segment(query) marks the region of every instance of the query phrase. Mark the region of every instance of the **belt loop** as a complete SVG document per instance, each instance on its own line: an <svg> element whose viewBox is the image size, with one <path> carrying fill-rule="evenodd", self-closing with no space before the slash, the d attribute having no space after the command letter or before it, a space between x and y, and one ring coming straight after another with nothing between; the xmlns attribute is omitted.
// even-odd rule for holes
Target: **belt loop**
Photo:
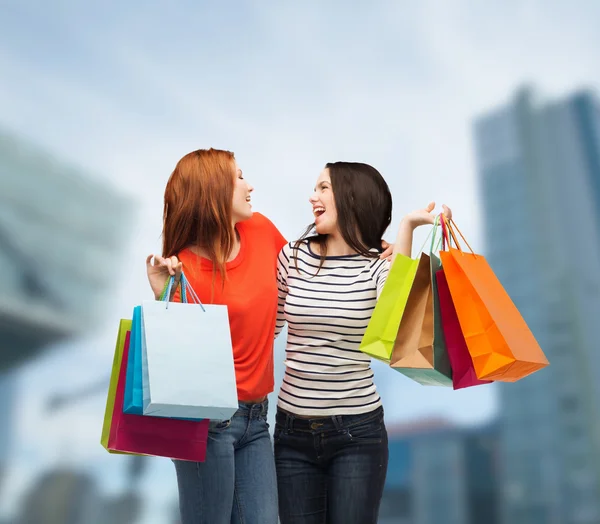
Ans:
<svg viewBox="0 0 600 524"><path fill-rule="evenodd" d="M339 415L336 415L332 416L332 419L334 426L337 430L339 430L343 429L343 424L342 417Z"/></svg>
<svg viewBox="0 0 600 524"><path fill-rule="evenodd" d="M294 416L288 413L286 413L286 421L285 428L286 432L292 432L293 430L294 420Z"/></svg>

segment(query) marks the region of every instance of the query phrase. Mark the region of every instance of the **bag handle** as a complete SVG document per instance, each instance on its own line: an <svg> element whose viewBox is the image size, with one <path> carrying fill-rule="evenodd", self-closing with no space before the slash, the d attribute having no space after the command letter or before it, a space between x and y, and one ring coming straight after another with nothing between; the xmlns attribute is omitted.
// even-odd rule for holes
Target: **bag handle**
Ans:
<svg viewBox="0 0 600 524"><path fill-rule="evenodd" d="M454 241L457 249L463 254L463 251L458 240L454 228L459 233L462 239L470 251L475 257L476 255L471 247L462 233L458 228L453 220L446 218L443 214L439 214L442 220L442 228L445 241L444 244L447 242L450 248L451 246L450 236ZM448 237L448 231L451 234ZM445 249L445 246L442 248Z"/></svg>
<svg viewBox="0 0 600 524"><path fill-rule="evenodd" d="M204 313L206 311L200 299L188 280L185 276L183 272L182 272L181 276L182 280L184 283L184 288L189 292L191 296L194 301L193 303L200 305Z"/></svg>
<svg viewBox="0 0 600 524"><path fill-rule="evenodd" d="M440 227L440 215L436 215L433 227L433 232L430 247L430 254L434 253L439 251L440 245L444 239L443 230L442 234L438 240L434 250L434 244L437 232Z"/></svg>
<svg viewBox="0 0 600 524"><path fill-rule="evenodd" d="M200 305L204 313L206 311L203 305L195 291L192 287L182 271L180 281L178 286L181 286L181 303L188 303L187 293L189 292L193 301L192 303ZM165 284L165 286L159 300L166 303L166 309L168 309L169 301L175 282L175 276L171 275Z"/></svg>
<svg viewBox="0 0 600 524"><path fill-rule="evenodd" d="M435 228L430 229L430 230L417 255L417 259L420 256L428 242L430 237L432 237L432 245L435 237L434 231L435 233Z"/></svg>

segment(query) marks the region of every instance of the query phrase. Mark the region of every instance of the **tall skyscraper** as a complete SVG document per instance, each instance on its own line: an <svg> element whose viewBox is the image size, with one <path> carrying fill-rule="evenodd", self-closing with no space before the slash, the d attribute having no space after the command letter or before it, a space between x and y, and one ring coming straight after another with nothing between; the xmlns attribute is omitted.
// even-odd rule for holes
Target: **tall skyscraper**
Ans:
<svg viewBox="0 0 600 524"><path fill-rule="evenodd" d="M474 126L476 153L485 224L486 258L531 328L550 361L549 367L516 383L501 385L501 454L502 476L501 510L504 524L597 524L600 520L600 385L597 374L600 369L600 351L597 327L600 310L600 106L591 93L581 92L557 101L541 101L530 89L521 89L510 103L478 119Z"/></svg>

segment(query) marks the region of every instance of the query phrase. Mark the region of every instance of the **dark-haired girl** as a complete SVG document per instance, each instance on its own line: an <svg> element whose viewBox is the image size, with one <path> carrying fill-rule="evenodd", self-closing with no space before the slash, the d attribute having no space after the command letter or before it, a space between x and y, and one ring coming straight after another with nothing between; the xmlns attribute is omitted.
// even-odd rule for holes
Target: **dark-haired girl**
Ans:
<svg viewBox="0 0 600 524"><path fill-rule="evenodd" d="M310 201L315 220L299 240L285 245L279 255L277 272L279 297L276 334L288 323L284 380L279 395L274 435L280 518L282 524L376 524L387 471L388 444L382 404L374 383L369 357L359 351L359 345L388 274L390 262L380 257L382 236L391 222L392 200L387 183L375 168L361 163L339 162L328 164L321 173ZM411 257L413 231L416 227L434 222L434 202L425 208L406 215L401 222L391 261L398 253ZM450 210L444 205L444 214L451 216Z"/></svg>

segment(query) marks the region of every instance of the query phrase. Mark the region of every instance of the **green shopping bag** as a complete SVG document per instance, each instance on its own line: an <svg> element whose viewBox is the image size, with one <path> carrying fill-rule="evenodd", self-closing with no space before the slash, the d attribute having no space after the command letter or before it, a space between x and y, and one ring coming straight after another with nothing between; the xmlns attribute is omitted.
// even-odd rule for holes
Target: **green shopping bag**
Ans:
<svg viewBox="0 0 600 524"><path fill-rule="evenodd" d="M434 255L434 245L439 217L436 217L429 254L422 254L396 337L390 363L392 368L423 385L452 387L452 374L441 322L440 309L437 291L436 273L441 267L440 259Z"/></svg>
<svg viewBox="0 0 600 524"><path fill-rule="evenodd" d="M130 331L132 326L132 321L128 319L121 319L120 321L116 345L111 374L103 423L101 438L101 442L102 446L108 449L108 444L114 408L117 387L122 361L123 353L128 331ZM122 454L117 451L108 451L117 454Z"/></svg>
<svg viewBox="0 0 600 524"><path fill-rule="evenodd" d="M392 354L394 343L418 266L420 260L401 255L397 255L389 272L388 276L359 347L361 351L374 358L389 363Z"/></svg>

